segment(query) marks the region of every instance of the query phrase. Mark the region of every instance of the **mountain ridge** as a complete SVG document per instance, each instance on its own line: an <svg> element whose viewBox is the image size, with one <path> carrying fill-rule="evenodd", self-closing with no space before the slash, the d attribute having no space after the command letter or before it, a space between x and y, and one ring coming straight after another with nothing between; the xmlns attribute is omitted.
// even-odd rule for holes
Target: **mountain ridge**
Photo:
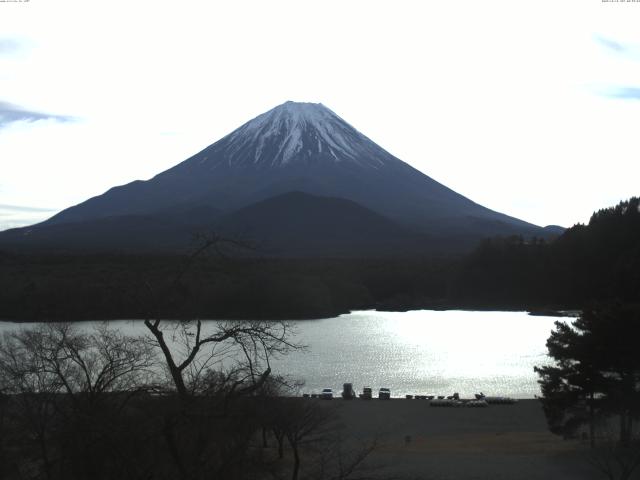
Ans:
<svg viewBox="0 0 640 480"><path fill-rule="evenodd" d="M215 209L225 215L269 198L295 191L323 197L334 197L351 201L404 227L432 237L440 237L442 243L461 244L467 249L484 237L498 235L549 236L549 232L535 225L486 208L459 194L387 152L322 104L287 102L254 118L196 154L146 181L139 180L117 187L61 212L44 222L40 226L82 222L117 216L144 215L162 216L170 212L207 208Z"/></svg>

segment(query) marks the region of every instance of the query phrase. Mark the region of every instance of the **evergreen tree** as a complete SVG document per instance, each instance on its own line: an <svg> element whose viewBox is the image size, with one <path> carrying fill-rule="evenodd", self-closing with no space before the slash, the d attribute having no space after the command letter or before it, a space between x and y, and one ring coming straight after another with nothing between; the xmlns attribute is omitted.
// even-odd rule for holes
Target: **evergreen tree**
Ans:
<svg viewBox="0 0 640 480"><path fill-rule="evenodd" d="M556 329L547 341L548 354L556 361L554 366L535 367L535 371L539 374L541 389L543 395L541 399L550 429L553 433L560 434L566 437L574 435L581 425L588 424L592 446L595 436L595 421L601 407L600 394L604 381L595 361L597 357L594 337L582 323L582 317L573 326L561 321L555 323Z"/></svg>
<svg viewBox="0 0 640 480"><path fill-rule="evenodd" d="M640 336L640 313L637 309L616 305L611 307L584 310L581 316L572 324L556 321L556 327L547 342L549 356L555 360L555 365L536 367L543 396L541 400L551 431L566 436L575 434L579 427L586 424L589 428L592 446L595 438L596 418L617 415L620 420L620 443L626 446L631 440L633 422L640 414L640 350L637 346L637 340Z"/></svg>

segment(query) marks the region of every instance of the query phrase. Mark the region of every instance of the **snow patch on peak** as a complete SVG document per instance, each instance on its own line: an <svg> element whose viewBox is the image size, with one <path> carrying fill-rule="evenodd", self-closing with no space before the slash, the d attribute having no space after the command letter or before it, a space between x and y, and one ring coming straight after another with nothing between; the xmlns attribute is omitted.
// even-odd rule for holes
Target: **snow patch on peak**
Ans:
<svg viewBox="0 0 640 480"><path fill-rule="evenodd" d="M373 143L332 111L320 103L308 103L288 101L280 105L248 122L226 137L225 152L230 164L250 162L257 164L267 162L272 166L283 166L300 157L321 156L337 162L349 160L359 163L363 163L370 167L379 168L383 162L370 152L365 152Z"/></svg>

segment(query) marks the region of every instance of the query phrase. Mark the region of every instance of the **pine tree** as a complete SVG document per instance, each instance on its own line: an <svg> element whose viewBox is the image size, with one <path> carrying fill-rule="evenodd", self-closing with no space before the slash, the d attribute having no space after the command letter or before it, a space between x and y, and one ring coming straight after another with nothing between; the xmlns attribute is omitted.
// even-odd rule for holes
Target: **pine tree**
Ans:
<svg viewBox="0 0 640 480"><path fill-rule="evenodd" d="M547 342L549 356L555 360L555 365L536 367L543 396L541 399L551 432L568 436L574 435L582 425L588 425L592 447L594 444L596 419L616 415L620 418L620 431L619 440L622 445L628 445L632 439L633 421L640 416L640 348L636 345L640 334L640 312L636 309L616 305L602 308L584 310L581 316L572 324L558 321Z"/></svg>

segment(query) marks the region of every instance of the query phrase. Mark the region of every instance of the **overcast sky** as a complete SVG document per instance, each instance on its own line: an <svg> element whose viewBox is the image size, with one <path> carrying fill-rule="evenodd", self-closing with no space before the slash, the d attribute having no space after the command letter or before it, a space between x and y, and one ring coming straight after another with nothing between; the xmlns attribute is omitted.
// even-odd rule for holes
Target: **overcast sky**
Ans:
<svg viewBox="0 0 640 480"><path fill-rule="evenodd" d="M483 205L540 225L586 222L593 211L640 193L640 2L605 2L601 0L457 1L227 1L106 1L24 0L20 2L0 2L0 229L32 223L117 185L137 179L147 179L194 154L257 115L287 100L323 103L385 149L440 182Z"/></svg>

